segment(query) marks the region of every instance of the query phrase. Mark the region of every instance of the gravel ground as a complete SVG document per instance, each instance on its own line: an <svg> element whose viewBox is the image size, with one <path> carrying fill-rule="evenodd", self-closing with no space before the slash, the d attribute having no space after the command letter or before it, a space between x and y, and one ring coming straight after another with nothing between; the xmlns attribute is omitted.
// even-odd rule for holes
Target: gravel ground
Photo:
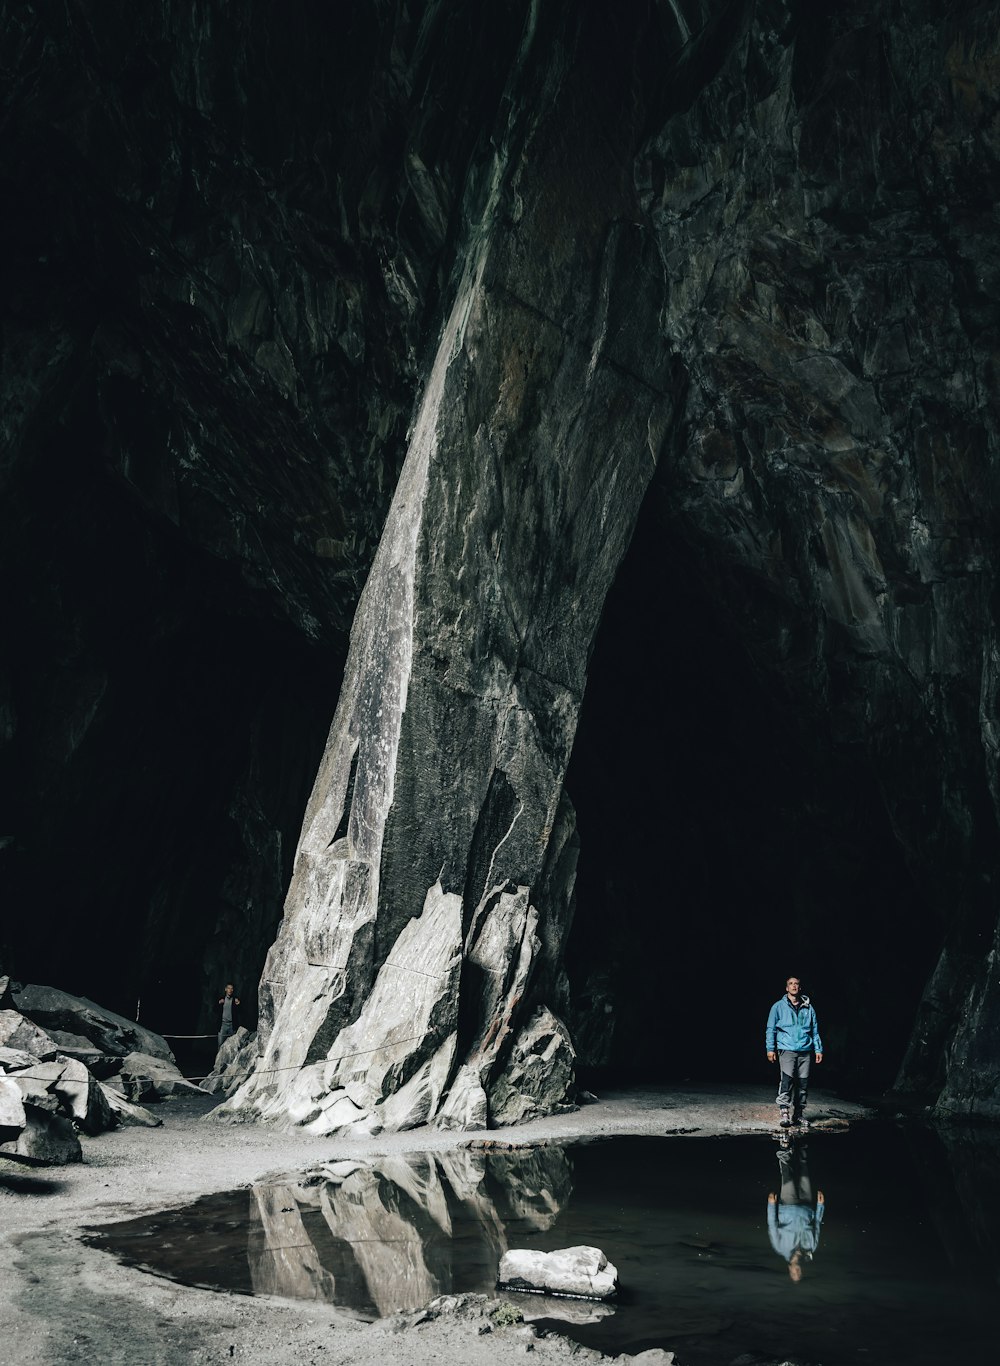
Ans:
<svg viewBox="0 0 1000 1366"><path fill-rule="evenodd" d="M557 1335L536 1338L528 1325L495 1326L487 1314L492 1302L475 1296L443 1301L432 1315L412 1314L365 1325L324 1303L231 1295L179 1285L129 1267L79 1241L80 1228L188 1203L198 1196L333 1160L408 1152L446 1150L468 1142L471 1135L420 1130L363 1140L317 1138L255 1125L231 1126L204 1119L216 1102L209 1098L166 1102L157 1108L164 1125L157 1129L128 1128L83 1141L83 1165L42 1169L0 1158L0 1362L29 1366L203 1363L313 1363L328 1366L507 1366L531 1353L537 1364L607 1360ZM610 1093L576 1112L490 1133L500 1143L533 1143L624 1134L709 1135L771 1131L775 1109L763 1088L717 1086L685 1090ZM813 1093L814 1110L853 1120L864 1116L861 1106ZM658 1366L670 1359L662 1352L616 1360Z"/></svg>

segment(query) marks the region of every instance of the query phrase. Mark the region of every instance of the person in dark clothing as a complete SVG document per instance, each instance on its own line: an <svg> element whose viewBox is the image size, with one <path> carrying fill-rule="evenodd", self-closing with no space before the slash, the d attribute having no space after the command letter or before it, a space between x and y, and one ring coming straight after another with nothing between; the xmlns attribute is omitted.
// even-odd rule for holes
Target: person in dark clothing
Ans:
<svg viewBox="0 0 1000 1366"><path fill-rule="evenodd" d="M218 1034L218 1045L220 1049L225 1041L235 1033L239 1026L239 1010L240 1002L239 998L235 997L233 984L226 984L223 997L219 999L218 1004L221 1008L220 1026Z"/></svg>
<svg viewBox="0 0 1000 1366"><path fill-rule="evenodd" d="M767 1058L770 1063L779 1062L780 1072L779 1090L776 1099L781 1127L797 1126L808 1127L808 1122L804 1117L812 1059L819 1065L824 1055L815 1010L808 997L802 994L799 979L795 976L787 978L785 995L771 1007L767 1022L765 1040Z"/></svg>

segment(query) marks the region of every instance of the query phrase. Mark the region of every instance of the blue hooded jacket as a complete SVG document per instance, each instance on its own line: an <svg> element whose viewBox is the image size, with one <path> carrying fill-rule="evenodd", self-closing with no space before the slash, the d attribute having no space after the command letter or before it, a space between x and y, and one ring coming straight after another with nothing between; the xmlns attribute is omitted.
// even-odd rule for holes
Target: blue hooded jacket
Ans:
<svg viewBox="0 0 1000 1366"><path fill-rule="evenodd" d="M792 1005L786 994L773 1005L769 1014L766 1028L765 1047L767 1052L786 1050L821 1053L823 1049L815 1010L807 996L801 995L798 1010Z"/></svg>
<svg viewBox="0 0 1000 1366"><path fill-rule="evenodd" d="M767 1217L769 1237L774 1251L789 1261L797 1250L803 1251L811 1258L818 1246L825 1205L818 1202L815 1206L791 1204L777 1202L768 1204Z"/></svg>

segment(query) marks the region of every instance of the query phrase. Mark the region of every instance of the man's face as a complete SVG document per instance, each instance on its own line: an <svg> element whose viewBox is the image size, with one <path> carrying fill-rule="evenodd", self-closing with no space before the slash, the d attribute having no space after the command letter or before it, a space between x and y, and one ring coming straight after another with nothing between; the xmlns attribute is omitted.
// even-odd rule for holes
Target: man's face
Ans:
<svg viewBox="0 0 1000 1366"><path fill-rule="evenodd" d="M225 988L225 996L233 996L234 988L232 984L227 984Z"/></svg>
<svg viewBox="0 0 1000 1366"><path fill-rule="evenodd" d="M800 993L800 984L799 979L792 977L787 980L786 985L786 990L789 997L793 999L798 997Z"/></svg>

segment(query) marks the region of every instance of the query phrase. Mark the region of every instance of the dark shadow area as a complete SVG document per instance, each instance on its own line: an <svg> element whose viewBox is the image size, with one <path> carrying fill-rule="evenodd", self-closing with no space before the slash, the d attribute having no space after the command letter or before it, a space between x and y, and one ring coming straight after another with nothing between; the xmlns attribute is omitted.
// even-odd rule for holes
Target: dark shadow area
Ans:
<svg viewBox="0 0 1000 1366"><path fill-rule="evenodd" d="M65 475L45 492L28 479L8 498L0 524L4 578L13 588L0 609L13 731L0 753L0 899L8 911L0 935L4 971L90 998L160 1032L192 1033L215 1026L215 1000L228 979L237 982L250 1028L255 1021L257 982L281 912L301 816L322 750L339 682L341 658L332 646L309 642L229 565L193 545L171 526L144 515L115 481ZM46 535L37 526L44 505Z"/></svg>
<svg viewBox="0 0 1000 1366"><path fill-rule="evenodd" d="M907 867L881 801L874 774L861 753L839 751L811 718L794 714L752 666L743 646L724 626L725 614L707 591L683 545L666 533L658 503L650 497L609 598L597 637L567 787L578 814L581 848L568 962L584 1079L777 1079L764 1060L764 1022L789 973L798 975L817 1008L827 1056L812 1083L878 1090L891 1085L907 1042L917 1002L940 946L940 929Z"/></svg>
<svg viewBox="0 0 1000 1366"><path fill-rule="evenodd" d="M63 1190L66 1183L48 1178L5 1171L0 1171L0 1189L16 1195L41 1196L56 1194ZM16 1155L5 1155L7 1161L15 1162L19 1160Z"/></svg>

